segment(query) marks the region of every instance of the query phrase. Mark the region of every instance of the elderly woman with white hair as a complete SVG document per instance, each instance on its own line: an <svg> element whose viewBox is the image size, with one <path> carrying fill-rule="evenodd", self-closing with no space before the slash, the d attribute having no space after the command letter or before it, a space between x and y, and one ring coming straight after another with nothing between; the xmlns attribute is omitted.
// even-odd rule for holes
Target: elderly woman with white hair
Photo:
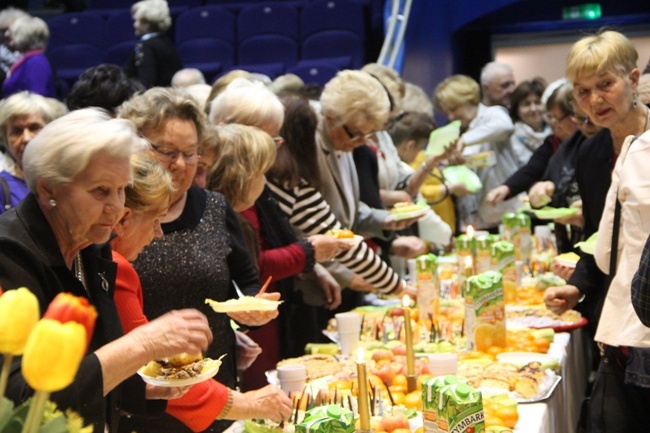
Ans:
<svg viewBox="0 0 650 433"><path fill-rule="evenodd" d="M37 17L26 16L17 19L12 23L5 35L8 40L9 48L21 52L22 56L10 68L2 87L4 98L20 91L26 90L49 97L56 98L57 94L55 75L53 68L45 54L50 35L49 29L45 21Z"/></svg>
<svg viewBox="0 0 650 433"><path fill-rule="evenodd" d="M29 193L22 168L22 157L26 147L44 126L53 120L67 113L67 108L63 103L52 98L47 98L37 94L25 91L15 94L0 102L0 141L6 148L5 161L5 169L0 172L0 214L15 206Z"/></svg>
<svg viewBox="0 0 650 433"><path fill-rule="evenodd" d="M131 179L130 156L146 147L131 123L122 119L112 119L104 112L94 109L83 109L71 113L48 124L26 149L23 158L23 168L30 193L18 206L0 217L0 283L5 291L25 286L35 294L43 312L56 295L65 291L87 299L98 312L95 329L74 381L69 387L50 395L61 410L72 409L97 431L117 432L120 413L124 412L154 415L162 411L164 405L146 403L148 399L177 398L187 390L180 388L163 388L146 385L135 372L151 360L172 356L182 352L195 353L206 349L213 339L206 317L198 311L189 309L172 312L123 336L113 297L116 269L107 243L115 226L124 213L125 190ZM21 404L33 394L17 365L11 369L6 396Z"/></svg>
<svg viewBox="0 0 650 433"><path fill-rule="evenodd" d="M170 27L172 22L168 5L165 0L144 0L134 4L131 8L134 25L135 33L140 39L125 68L128 76L139 79L147 88L158 86L170 86L174 74L183 68L181 59L171 38L167 36L166 32Z"/></svg>

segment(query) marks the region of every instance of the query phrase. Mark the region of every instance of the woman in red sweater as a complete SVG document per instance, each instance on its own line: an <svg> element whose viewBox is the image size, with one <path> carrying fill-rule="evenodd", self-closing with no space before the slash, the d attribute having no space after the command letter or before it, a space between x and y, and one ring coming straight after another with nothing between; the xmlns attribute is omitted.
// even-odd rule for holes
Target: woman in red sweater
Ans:
<svg viewBox="0 0 650 433"><path fill-rule="evenodd" d="M143 301L141 284L137 274L130 263L154 238L163 235L160 222L167 212L172 192L171 176L156 160L143 153L132 157L132 184L126 189L125 214L114 229L116 235L111 242L114 260L118 265L117 278L114 297L125 333L148 322L143 312ZM290 417L292 403L286 395L276 387L270 385L261 389L245 393L240 393L229 389L215 380L209 380L192 386L183 397L168 401L167 413L183 423L187 429L196 432L206 430L215 419L233 419L264 418L278 421Z"/></svg>

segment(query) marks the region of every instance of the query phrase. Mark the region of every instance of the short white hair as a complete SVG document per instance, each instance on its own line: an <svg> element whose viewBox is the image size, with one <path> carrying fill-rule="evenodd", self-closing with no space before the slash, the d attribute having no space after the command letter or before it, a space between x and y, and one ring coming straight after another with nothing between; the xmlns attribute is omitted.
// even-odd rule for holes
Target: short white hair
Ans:
<svg viewBox="0 0 650 433"><path fill-rule="evenodd" d="M0 30L4 30L8 29L13 22L17 19L23 17L29 17L30 14L20 9L10 6L0 11Z"/></svg>
<svg viewBox="0 0 650 433"><path fill-rule="evenodd" d="M12 43L15 49L22 52L38 49L44 50L47 46L50 35L49 28L46 22L39 17L25 16L16 19L9 28Z"/></svg>
<svg viewBox="0 0 650 433"><path fill-rule="evenodd" d="M183 68L174 74L171 81L172 87L177 87L186 88L192 85L199 84L206 84L205 78L203 74L199 69L193 68Z"/></svg>
<svg viewBox="0 0 650 433"><path fill-rule="evenodd" d="M277 96L261 82L252 82L244 78L237 78L231 83L212 101L209 117L210 122L214 124L225 123L237 123L261 128L271 123L279 130L284 122L284 107Z"/></svg>
<svg viewBox="0 0 650 433"><path fill-rule="evenodd" d="M481 72L480 79L481 84L485 84L491 82L497 74L504 72L508 73L513 74L513 68L508 64L494 61L488 63L483 67Z"/></svg>
<svg viewBox="0 0 650 433"><path fill-rule="evenodd" d="M34 114L40 115L45 124L49 123L55 119L62 116L67 113L67 106L60 101L27 91L23 91L14 94L0 101L0 143L7 144L6 135L9 123L13 119L19 116L26 116Z"/></svg>
<svg viewBox="0 0 650 433"><path fill-rule="evenodd" d="M129 158L134 154L147 148L147 142L138 135L133 123L125 119L115 119L106 111L95 108L87 108L74 111L49 123L30 142L23 155L23 169L30 192L37 193L37 179L48 181L52 187L69 183L87 167L92 157L99 154L120 158Z"/></svg>
<svg viewBox="0 0 650 433"><path fill-rule="evenodd" d="M165 31L169 29L172 22L169 7L165 0L143 0L132 5L131 9L131 13L134 19L138 19L146 22L150 24L153 31Z"/></svg>

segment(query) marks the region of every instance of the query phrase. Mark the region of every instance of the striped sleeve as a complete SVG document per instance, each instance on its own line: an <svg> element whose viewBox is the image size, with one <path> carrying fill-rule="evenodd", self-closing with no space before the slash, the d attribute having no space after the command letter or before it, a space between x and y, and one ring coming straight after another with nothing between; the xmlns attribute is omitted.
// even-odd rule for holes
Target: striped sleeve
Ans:
<svg viewBox="0 0 650 433"><path fill-rule="evenodd" d="M325 201L320 192L304 181L297 186L293 188L280 186L271 182L267 184L276 195L281 209L287 216L293 226L299 229L308 236L318 234L326 234L331 228L341 228L341 225L331 210L329 204ZM397 289L401 280L395 271L369 248L365 242L361 242L349 250L343 252L335 257L338 261L363 278L380 292L388 293Z"/></svg>

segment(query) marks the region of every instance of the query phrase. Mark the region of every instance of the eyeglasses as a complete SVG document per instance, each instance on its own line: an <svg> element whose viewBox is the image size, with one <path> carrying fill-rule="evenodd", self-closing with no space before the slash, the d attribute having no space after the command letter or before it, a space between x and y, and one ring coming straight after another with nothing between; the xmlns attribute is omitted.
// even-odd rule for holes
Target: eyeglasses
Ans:
<svg viewBox="0 0 650 433"><path fill-rule="evenodd" d="M365 134L359 133L361 132L353 133L346 124L342 124L342 128L348 136L351 141L367 140L371 138L375 133L375 131Z"/></svg>
<svg viewBox="0 0 650 433"><path fill-rule="evenodd" d="M167 147L154 145L153 143L149 143L152 148L156 154L160 156L161 162L168 164L175 162L181 155L186 164L195 164L199 161L200 156L196 150L192 152L185 151L183 152Z"/></svg>
<svg viewBox="0 0 650 433"><path fill-rule="evenodd" d="M285 141L283 137L279 136L275 136L277 137L273 137L273 140L277 148L283 145Z"/></svg>
<svg viewBox="0 0 650 433"><path fill-rule="evenodd" d="M552 126L554 126L558 124L570 116L570 114L567 114L558 119L551 114L549 113L545 113L543 117L546 122L547 123Z"/></svg>
<svg viewBox="0 0 650 433"><path fill-rule="evenodd" d="M590 123L590 121L589 117L585 115L586 116L575 115L574 113L574 118L575 118L577 123L580 124L586 124Z"/></svg>

